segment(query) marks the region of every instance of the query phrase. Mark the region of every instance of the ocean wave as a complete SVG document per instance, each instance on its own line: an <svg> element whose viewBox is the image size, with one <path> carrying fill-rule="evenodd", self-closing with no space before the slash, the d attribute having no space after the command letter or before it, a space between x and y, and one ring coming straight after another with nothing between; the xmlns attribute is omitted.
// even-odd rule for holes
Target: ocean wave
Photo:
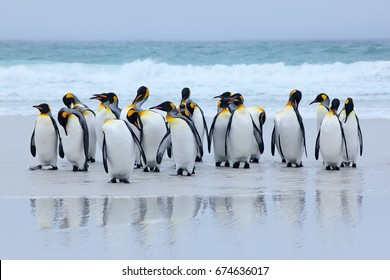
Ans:
<svg viewBox="0 0 390 280"><path fill-rule="evenodd" d="M319 92L326 92L332 97L336 96L341 99L345 99L350 96L371 106L368 110L375 104L375 111L387 109L390 104L390 61L361 61L348 64L343 63L287 65L283 62L266 64L241 64L227 65L219 64L200 66L188 64L184 65L174 65L155 61L151 59L147 59L119 65L68 63L26 64L0 67L0 114L4 114L9 111L9 107L15 102L28 106L41 101L52 103L56 106L62 106L61 101L62 96L68 92L73 92L88 103L91 95L95 93L112 91L117 93L123 103L128 103L132 100L138 87L142 85L148 86L151 92L150 102L157 102L170 99L176 102L180 99L180 92L183 87L187 86L191 88L193 98L204 104L213 114L215 110L215 103L212 97L224 91L241 92L249 104L264 104L275 111L283 107L291 90L295 88L300 89L304 95L303 102L310 102ZM27 110L28 114L35 112Z"/></svg>

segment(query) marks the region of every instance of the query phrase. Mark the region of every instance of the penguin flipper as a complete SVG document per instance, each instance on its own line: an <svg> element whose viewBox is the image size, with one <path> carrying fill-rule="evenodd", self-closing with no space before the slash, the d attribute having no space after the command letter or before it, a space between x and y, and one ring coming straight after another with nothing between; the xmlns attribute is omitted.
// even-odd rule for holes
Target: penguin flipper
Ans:
<svg viewBox="0 0 390 280"><path fill-rule="evenodd" d="M33 157L37 156L36 155L36 151L35 138L35 126L31 137L30 144L30 151Z"/></svg>
<svg viewBox="0 0 390 280"><path fill-rule="evenodd" d="M172 143L171 135L169 129L168 131L163 138L160 144L157 152L156 159L157 163L160 164L162 160L165 150L167 150L167 148L171 147Z"/></svg>
<svg viewBox="0 0 390 280"><path fill-rule="evenodd" d="M274 126L271 137L271 153L273 157L275 154L275 149L276 141L275 136L276 138L275 133L275 126Z"/></svg>
<svg viewBox="0 0 390 280"><path fill-rule="evenodd" d="M50 113L50 117L54 128L56 133L59 140L59 154L61 158L64 158L64 152L63 148L62 141L59 131L57 124L55 120Z"/></svg>
<svg viewBox="0 0 390 280"><path fill-rule="evenodd" d="M293 107L295 112L302 132L303 142L306 158L307 156L306 140L305 137L305 130L302 118L298 110L294 105Z"/></svg>
<svg viewBox="0 0 390 280"><path fill-rule="evenodd" d="M191 130L194 135L196 142L198 152L198 156L203 157L203 148L202 141L196 128L193 122L187 118L182 116L177 116L177 117L182 119L182 120L186 121L189 126Z"/></svg>
<svg viewBox="0 0 390 280"><path fill-rule="evenodd" d="M234 110L231 114L230 118L229 119L226 131L225 138L225 155L227 158L227 149L228 151L227 143L228 137L231 129L232 119L233 121L233 116L235 112Z"/></svg>
<svg viewBox="0 0 390 280"><path fill-rule="evenodd" d="M102 150L103 164L105 172L108 173L107 155L107 150L106 137L104 131L103 133L103 139Z"/></svg>
<svg viewBox="0 0 390 280"><path fill-rule="evenodd" d="M147 162L145 154L140 141L132 129L129 123L125 121L124 122L129 130L132 136L134 141L138 148L140 152L140 154L146 166Z"/></svg>
<svg viewBox="0 0 390 280"><path fill-rule="evenodd" d="M208 150L210 154L211 151L211 146L213 134L213 132L215 125L217 119L220 113L221 112L217 113L213 120L212 124L210 128L210 131L209 131L207 139L208 139Z"/></svg>
<svg viewBox="0 0 390 280"><path fill-rule="evenodd" d="M170 144L167 148L167 154L168 158L171 158L172 156L172 145ZM162 116L164 119L166 127L167 132L170 132L170 128L169 127L168 122L166 122L164 117Z"/></svg>
<svg viewBox="0 0 390 280"><path fill-rule="evenodd" d="M253 129L253 133L259 148L260 154L263 154L264 150L264 144L262 134L258 127L257 127L252 118Z"/></svg>
<svg viewBox="0 0 390 280"><path fill-rule="evenodd" d="M342 138L343 140L346 153L346 155L347 161L349 158L348 153L347 142L346 144L346 139L342 123L341 124L340 119L339 121L340 127L342 135Z"/></svg>
<svg viewBox="0 0 390 280"><path fill-rule="evenodd" d="M78 117L80 125L83 131L83 136L84 152L86 160L88 160L89 141L89 135L87 123L82 113L77 110L72 110L72 113L76 115Z"/></svg>
<svg viewBox="0 0 390 280"><path fill-rule="evenodd" d="M198 106L199 111L200 110L202 116L204 127L205 132L206 130L206 136L208 139L208 128L206 120L204 116L204 113L202 109Z"/></svg>
<svg viewBox="0 0 390 280"><path fill-rule="evenodd" d="M320 143L320 131L322 130L319 130L318 133L316 140L315 147L315 158L317 161L319 157Z"/></svg>
<svg viewBox="0 0 390 280"><path fill-rule="evenodd" d="M356 117L358 128L358 135L360 146L360 156L362 156L363 150L363 139L361 130L359 120L357 116Z"/></svg>

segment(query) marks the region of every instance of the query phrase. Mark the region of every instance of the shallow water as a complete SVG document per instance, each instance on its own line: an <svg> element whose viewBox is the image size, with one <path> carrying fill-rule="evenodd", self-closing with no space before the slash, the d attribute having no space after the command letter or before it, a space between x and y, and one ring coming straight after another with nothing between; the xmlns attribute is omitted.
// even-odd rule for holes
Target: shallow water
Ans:
<svg viewBox="0 0 390 280"><path fill-rule="evenodd" d="M390 179L390 155L382 149L388 142L390 136L385 134L380 138L374 137L388 121L378 120L362 121L365 135L365 155L358 161L358 169L347 168L337 172L325 171L320 161L315 161L313 157L315 121L306 121L308 135L308 159L304 158L304 168L286 168L277 158L270 155L268 137L265 152L259 164L252 164L250 170L214 167L212 155L206 154L203 163L197 165L196 174L191 177L175 176L172 162L165 159L160 173L145 173L135 170L129 184L111 184L99 158L87 173L74 173L66 160L59 161L59 171L27 171L28 166L36 162L28 153L28 137L34 118L21 118L7 136L13 138L12 149L6 147L7 141L1 138L1 153L6 160L1 161L0 214L0 259L390 259L390 241L388 237L390 230L390 196L388 183ZM265 128L266 135L270 135L272 125L270 121ZM2 122L11 120L0 118Z"/></svg>

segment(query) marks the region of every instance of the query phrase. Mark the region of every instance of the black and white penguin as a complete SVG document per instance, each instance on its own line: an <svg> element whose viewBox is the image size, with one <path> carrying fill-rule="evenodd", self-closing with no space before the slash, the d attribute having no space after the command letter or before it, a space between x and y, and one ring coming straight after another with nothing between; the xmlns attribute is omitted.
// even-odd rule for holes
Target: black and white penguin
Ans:
<svg viewBox="0 0 390 280"><path fill-rule="evenodd" d="M345 102L343 110L340 113L339 118L343 126L344 132L345 134L346 144L348 148L348 159L344 148L343 155L343 162L342 166L345 165L349 166L352 162L352 167L356 167L356 163L358 155L362 156L363 152L363 139L361 130L359 120L354 109L354 102L352 98L348 98Z"/></svg>
<svg viewBox="0 0 390 280"><path fill-rule="evenodd" d="M317 95L317 96L309 105L316 103L319 103L317 111L317 133L320 129L320 128L322 121L324 117L328 112L329 110L330 100L328 95L324 93L321 93Z"/></svg>
<svg viewBox="0 0 390 280"><path fill-rule="evenodd" d="M286 161L283 154L281 153L280 144L279 130L280 125L280 121L282 113L283 112L277 112L274 118L274 126L271 137L271 153L273 157L275 154L275 146L277 149L278 153L280 156L283 163L287 162Z"/></svg>
<svg viewBox="0 0 390 280"><path fill-rule="evenodd" d="M298 107L300 100L301 102L302 94L299 90L293 90L290 94L289 100L285 107L280 114L280 119L278 128L279 135L279 139L275 141L279 141L281 153L285 159L287 163L287 167L292 167L292 164L294 164L298 167L302 167L302 158L304 150L307 157L305 134L305 130L302 118L299 112Z"/></svg>
<svg viewBox="0 0 390 280"><path fill-rule="evenodd" d="M106 173L109 173L112 183L116 183L118 179L121 183L129 183L129 179L134 169L135 151L138 148L145 163L146 159L139 140L128 123L126 121L119 119L106 119L102 127L103 135L103 163Z"/></svg>
<svg viewBox="0 0 390 280"><path fill-rule="evenodd" d="M205 135L207 140L208 138L208 129L206 121L204 115L203 111L199 105L190 98L191 94L190 88L186 87L184 88L183 88L181 93L182 97L179 107L184 104L185 104L185 108L189 113L197 131L202 141L202 146L204 143L204 139ZM202 161L202 159L198 154L196 162L197 161L198 162Z"/></svg>
<svg viewBox="0 0 390 280"><path fill-rule="evenodd" d="M73 171L88 171L88 166L87 162L88 160L89 136L89 132L87 124L85 119L82 113L75 109L70 109L64 106L58 113L58 120L59 124L63 127L65 134L63 138L63 146L66 158L73 166Z"/></svg>
<svg viewBox="0 0 390 280"><path fill-rule="evenodd" d="M51 113L51 110L49 105L45 103L41 103L43 104L32 106L40 111L40 113L37 117L34 128L31 138L30 145L30 150L33 157L37 156L38 160L38 165L30 168L30 170L42 169L42 167L46 166L50 166L52 170L57 170L57 145L58 147L58 152L61 158L65 157L62 144L62 140L56 122Z"/></svg>
<svg viewBox="0 0 390 280"><path fill-rule="evenodd" d="M256 106L252 107L248 107L247 109L251 115L254 122L261 134L262 139L263 137L263 126L266 120L266 113L265 111L262 107ZM252 143L251 152L250 162L253 163L258 163L260 159L262 152L260 152L259 147L257 144L256 139L253 139Z"/></svg>
<svg viewBox="0 0 390 280"><path fill-rule="evenodd" d="M213 119L208 136L208 150L211 154L211 143L213 143L213 148L215 163L216 167L220 167L223 162L225 162L224 166L228 167L231 165L225 152L225 140L226 132L229 121L231 114L228 108L229 103L230 99L227 97L219 96L214 97L217 98L222 98L218 102L218 108L217 113Z"/></svg>
<svg viewBox="0 0 390 280"><path fill-rule="evenodd" d="M130 109L137 108L141 108L142 104L149 98L149 90L146 86L143 86L139 87L136 93L136 95L132 103L121 110L120 119L127 121L127 114Z"/></svg>
<svg viewBox="0 0 390 280"><path fill-rule="evenodd" d="M231 99L228 103L233 103L237 107L231 114L226 131L225 140L225 154L229 160L233 163L233 168L239 168L240 162L244 162L244 168L248 168L250 167L249 163L251 154L252 143L255 139L261 154L264 149L264 145L261 133L254 122L249 111L245 108L243 96L238 93L230 97Z"/></svg>
<svg viewBox="0 0 390 280"><path fill-rule="evenodd" d="M188 177L195 173L195 162L197 154L203 156L203 151L202 142L193 122L187 118L179 114L178 110L172 102L166 101L149 109L158 109L167 112L166 119L169 125L169 129L160 144L157 154L156 160L158 164L161 162L165 150L171 145L173 158L176 166L176 171L178 175L183 175L183 172L186 172Z"/></svg>
<svg viewBox="0 0 390 280"><path fill-rule="evenodd" d="M141 108L134 108L128 111L127 119L129 123L133 125L137 128L139 132L141 145L145 154L147 163L143 170L146 172L150 171L159 172L160 170L160 164L156 160L156 155L160 144L162 140L166 134L168 130L165 119L162 115L158 113L151 110L145 110Z"/></svg>
<svg viewBox="0 0 390 280"><path fill-rule="evenodd" d="M343 150L345 147L346 155L348 159L348 148L346 145L346 141L344 133L343 127L338 117L337 112L340 103L339 99L336 98L332 100L331 107L329 111L325 116L323 120L316 140L315 151L315 157L318 161L319 153L320 151L326 168L326 170L339 170L342 163L343 157Z"/></svg>
<svg viewBox="0 0 390 280"><path fill-rule="evenodd" d="M96 150L96 141L97 143L96 135L96 131L95 127L96 119L95 112L86 105L79 100L75 94L71 93L68 93L63 96L63 102L68 108L73 109L80 111L83 115L86 121L88 129L89 139L88 162L95 162Z"/></svg>

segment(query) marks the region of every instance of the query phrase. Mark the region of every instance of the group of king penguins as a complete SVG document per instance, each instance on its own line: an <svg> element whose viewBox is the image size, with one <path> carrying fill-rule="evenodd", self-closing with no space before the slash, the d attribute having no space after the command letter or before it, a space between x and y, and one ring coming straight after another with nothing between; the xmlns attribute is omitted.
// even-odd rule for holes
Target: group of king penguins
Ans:
<svg viewBox="0 0 390 280"><path fill-rule="evenodd" d="M134 168L142 168L146 172L150 171L159 172L164 154L173 159L177 174L190 176L195 173L195 163L202 161L204 147L207 143L209 153L213 152L216 166L239 168L241 162L244 168L249 168L251 163L259 163L260 155L264 152L263 127L266 120L265 110L259 106L245 107L243 96L239 93L225 92L218 96L217 112L209 130L202 110L198 104L191 99L190 89L186 87L181 91L181 103L177 106L169 100L148 109L142 108L143 103L149 98L149 89L142 85L138 90L132 104L120 109L118 95L112 92L95 94L90 98L100 102L96 112L80 101L74 93L68 93L63 96L64 107L59 110L57 119L62 129L61 134L47 102L33 106L41 111L36 120L30 143L31 154L38 159L38 166L30 167L31 171L48 167L53 170L57 169L57 154L62 158L66 157L73 167L73 171L88 171L89 163L95 162L97 143L102 153L104 170L109 174L112 183L120 182L128 183ZM354 110L353 100L348 98L342 111L337 115L340 100L334 99L330 107L329 97L321 92L311 104L319 102L317 117L318 133L315 148L315 156L318 160L320 151L327 170L333 169L337 170L344 165L356 167L356 160L359 148L362 156L363 144L359 121ZM271 153L275 156L275 145L282 160L289 168L294 164L298 167L302 167L303 151L307 156L304 124L298 109L303 94L298 90L293 90L284 109L275 115L271 141ZM165 111L165 116L154 110Z"/></svg>
<svg viewBox="0 0 390 280"><path fill-rule="evenodd" d="M321 93L309 104L319 103L317 111L317 134L315 146L315 157L318 161L320 152L326 170L338 170L342 167L349 166L356 167L356 162L358 154L362 155L363 151L363 140L359 120L354 110L354 103L352 98L347 98L344 107L339 114L338 111L340 104L340 100L336 98L330 103L329 95ZM288 167L292 167L293 163L297 167L302 167L302 160L303 152L307 155L304 124L298 109L299 104L302 98L302 93L298 90L294 90L290 92L289 100L284 109L275 115L274 122L274 128L272 132L271 149L272 156L275 154L275 145L283 163L286 162Z"/></svg>

